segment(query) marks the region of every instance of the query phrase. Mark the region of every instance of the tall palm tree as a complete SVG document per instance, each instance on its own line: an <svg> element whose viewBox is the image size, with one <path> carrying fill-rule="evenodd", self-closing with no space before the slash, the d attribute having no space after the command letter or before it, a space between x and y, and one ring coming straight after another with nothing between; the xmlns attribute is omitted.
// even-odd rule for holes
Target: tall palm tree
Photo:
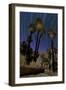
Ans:
<svg viewBox="0 0 66 90"><path fill-rule="evenodd" d="M29 27L29 31L30 33L28 37L27 38L27 43L26 56L26 60L27 64L30 64L31 60L32 62L32 57L33 51L31 47L30 46L30 45L32 41L32 35L35 31L35 29L34 24L30 24Z"/></svg>
<svg viewBox="0 0 66 90"><path fill-rule="evenodd" d="M56 34L56 33L53 29L49 29L48 34L51 40L51 68L54 73L54 67L55 69L54 64L54 44L53 39L55 38Z"/></svg>
<svg viewBox="0 0 66 90"><path fill-rule="evenodd" d="M35 50L34 55L34 61L36 61L38 55L38 51L40 43L41 38L44 34L45 33L45 29L42 21L40 18L37 18L35 22L35 28L37 33L36 40Z"/></svg>

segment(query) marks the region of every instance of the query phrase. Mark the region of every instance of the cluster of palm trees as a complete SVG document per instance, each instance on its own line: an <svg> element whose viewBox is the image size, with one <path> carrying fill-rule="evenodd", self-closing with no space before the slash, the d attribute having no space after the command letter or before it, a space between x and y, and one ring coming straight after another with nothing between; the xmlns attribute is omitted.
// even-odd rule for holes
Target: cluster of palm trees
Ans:
<svg viewBox="0 0 66 90"><path fill-rule="evenodd" d="M24 40L22 43L20 47L20 50L22 54L26 56L26 60L27 64L31 64L29 63L33 60L32 59L36 62L37 58L39 55L38 51L41 38L44 34L45 32L44 26L42 20L39 18L37 18L34 24L30 24L29 26L29 30L30 34L27 38L27 39L26 43ZM32 35L36 32L37 32L35 46L35 51L33 53L33 49L30 47L32 40Z"/></svg>
<svg viewBox="0 0 66 90"><path fill-rule="evenodd" d="M26 59L26 63L29 64L30 64L30 63L33 59L36 63L36 61L39 55L38 51L39 49L41 39L45 33L45 28L43 23L41 19L40 18L36 18L36 20L34 24L30 24L29 27L29 31L30 33L28 37L27 38L26 43L24 40L22 43L20 47L20 50L23 55L25 55ZM53 39L56 34L51 28L48 33L48 34L51 39L51 43L52 43L51 47L53 50ZM35 48L34 52L33 49L31 48L31 44L33 40L32 39L32 35L36 32L37 33L36 36Z"/></svg>

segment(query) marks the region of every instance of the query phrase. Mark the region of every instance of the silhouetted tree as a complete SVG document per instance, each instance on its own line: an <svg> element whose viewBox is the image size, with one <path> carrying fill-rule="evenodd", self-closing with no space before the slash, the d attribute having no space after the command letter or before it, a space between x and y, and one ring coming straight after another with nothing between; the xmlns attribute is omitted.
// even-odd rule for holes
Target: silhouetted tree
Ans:
<svg viewBox="0 0 66 90"><path fill-rule="evenodd" d="M35 22L35 28L37 33L36 38L36 42L34 54L34 61L36 61L38 56L39 56L38 51L40 43L41 38L45 32L45 30L42 20L39 18L37 18Z"/></svg>

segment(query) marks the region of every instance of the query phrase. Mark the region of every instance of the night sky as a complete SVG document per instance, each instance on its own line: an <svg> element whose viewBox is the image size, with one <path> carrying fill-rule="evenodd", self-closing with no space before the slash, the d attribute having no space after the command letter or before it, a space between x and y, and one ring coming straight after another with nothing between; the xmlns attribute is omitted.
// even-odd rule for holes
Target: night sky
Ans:
<svg viewBox="0 0 66 90"><path fill-rule="evenodd" d="M40 45L39 48L39 52L43 52L47 50L49 47L50 49L50 39L47 33L50 28L54 28L52 29L55 30L57 34L56 36L54 39L54 47L57 48L58 48L58 33L57 33L58 29L58 15L56 14L50 13L52 14L48 13L36 13L32 12L34 13L30 12L20 12L20 44L22 41L26 41L27 38L29 34L28 26L32 23L34 23L37 17L39 17L42 21L44 25L45 29L45 34L41 39ZM32 41L31 46L33 49L34 51L35 47L36 35L35 33L33 36L33 43Z"/></svg>

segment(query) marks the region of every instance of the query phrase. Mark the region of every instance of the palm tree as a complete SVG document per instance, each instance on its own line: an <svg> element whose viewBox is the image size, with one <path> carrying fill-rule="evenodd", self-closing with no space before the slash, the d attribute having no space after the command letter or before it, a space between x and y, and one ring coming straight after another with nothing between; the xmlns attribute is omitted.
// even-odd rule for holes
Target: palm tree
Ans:
<svg viewBox="0 0 66 90"><path fill-rule="evenodd" d="M34 24L30 24L29 26L29 30L30 34L27 38L27 43L26 56L26 60L27 64L30 64L31 60L32 62L32 57L33 51L31 47L30 46L30 45L32 41L32 35L35 31L35 29Z"/></svg>
<svg viewBox="0 0 66 90"><path fill-rule="evenodd" d="M42 21L40 18L37 18L35 22L35 28L37 33L36 40L35 50L34 55L34 61L36 61L38 55L38 51L41 38L44 34L45 33L45 29Z"/></svg>
<svg viewBox="0 0 66 90"><path fill-rule="evenodd" d="M48 34L51 40L51 68L54 73L54 67L55 69L54 64L54 44L53 39L55 38L56 34L56 33L53 29L49 29Z"/></svg>

